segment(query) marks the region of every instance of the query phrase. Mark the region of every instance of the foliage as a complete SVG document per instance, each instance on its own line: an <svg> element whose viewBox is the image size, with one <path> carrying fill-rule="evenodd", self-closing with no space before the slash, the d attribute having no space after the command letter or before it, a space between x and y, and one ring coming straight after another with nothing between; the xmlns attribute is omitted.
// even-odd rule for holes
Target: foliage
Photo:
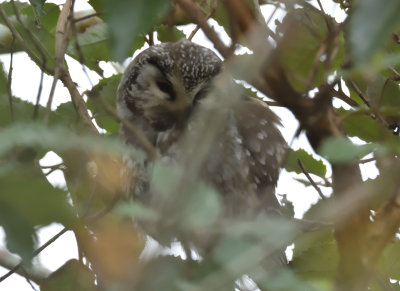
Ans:
<svg viewBox="0 0 400 291"><path fill-rule="evenodd" d="M87 101L81 103L73 98L52 111L13 95L10 75L0 62L0 226L5 230L7 250L19 254L26 265L33 264L39 228L57 222L74 231L86 266L80 261L70 260L41 284L41 290L95 290L95 281L106 290L233 290L235 283L242 291L246 274L263 290L331 290L335 285L338 290L399 290L400 267L398 262L400 243L396 236L400 223L398 170L400 150L399 130L400 126L400 69L399 0L336 1L348 18L340 24L318 6L302 0L280 1L248 1L146 0L89 0L94 10L75 14L65 53L99 75L100 81L85 93ZM99 62L116 63L130 57L146 43L174 41L189 37L180 25L194 23L211 39L240 85L243 81L253 86L246 91L250 97L266 96L292 111L316 152L310 153L302 149L291 151L284 166L289 173L312 174L313 181L296 178L311 187L324 186L332 190L333 196L318 201L304 216L304 221L293 220L293 206L284 194L282 210L288 217L261 216L256 219L242 220L228 219L221 215L222 201L214 189L187 175L187 169L155 163L151 171L152 179L150 184L157 207L151 207L144 201L126 201L123 157L128 155L139 159L145 154L139 149L129 148L117 139L119 121L114 112L116 93L120 74L104 77ZM31 0L30 4L17 1L0 2L0 53L5 55L25 51L45 73L52 75L56 66L56 33L61 11L59 6L44 0ZM188 256L191 247L207 246L200 260L183 260L172 255L143 260L140 256L145 244L145 235L150 235L168 247L173 239L181 241ZM235 45L248 47L252 54L237 56L227 47L225 51L212 35L213 29L205 22L208 16L220 24ZM66 178L66 188L53 187L46 178L47 170L38 162L50 150L60 156L64 162L50 167L50 171L61 170ZM379 174L376 179L362 182L359 177L358 164L368 153L375 159ZM274 253L294 243L294 251L289 267L266 267ZM260 16L260 6L282 12L282 17L266 23ZM97 122L101 135L89 129L82 113L82 103L90 122ZM73 97L77 86L66 82L64 71L59 77ZM332 99L341 101L342 107L332 107ZM65 285L75 279L78 285Z"/></svg>

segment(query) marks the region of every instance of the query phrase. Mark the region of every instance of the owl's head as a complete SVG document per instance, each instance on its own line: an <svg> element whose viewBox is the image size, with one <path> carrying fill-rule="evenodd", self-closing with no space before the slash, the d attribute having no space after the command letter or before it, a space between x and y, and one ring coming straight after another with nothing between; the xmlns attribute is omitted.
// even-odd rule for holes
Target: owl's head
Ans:
<svg viewBox="0 0 400 291"><path fill-rule="evenodd" d="M123 104L131 114L142 117L157 131L164 131L176 125L184 124L196 103L207 94L211 87L214 78L221 70L222 62L218 56L211 50L188 41L183 41L176 43L165 43L152 46L141 53L131 62L124 74L118 89L118 103Z"/></svg>

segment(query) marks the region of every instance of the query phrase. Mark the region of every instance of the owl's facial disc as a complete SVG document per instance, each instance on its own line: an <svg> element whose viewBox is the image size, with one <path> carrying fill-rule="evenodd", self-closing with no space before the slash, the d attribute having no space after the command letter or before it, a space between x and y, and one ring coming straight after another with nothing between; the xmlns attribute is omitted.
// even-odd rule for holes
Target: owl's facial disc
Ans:
<svg viewBox="0 0 400 291"><path fill-rule="evenodd" d="M179 75L164 74L159 68L154 65L149 63L142 66L141 72L137 78L136 83L132 86L131 95L137 100L138 106L143 113L144 117L156 131L164 131L174 126L185 122L189 115L193 99L192 94L188 93L182 85L183 83Z"/></svg>

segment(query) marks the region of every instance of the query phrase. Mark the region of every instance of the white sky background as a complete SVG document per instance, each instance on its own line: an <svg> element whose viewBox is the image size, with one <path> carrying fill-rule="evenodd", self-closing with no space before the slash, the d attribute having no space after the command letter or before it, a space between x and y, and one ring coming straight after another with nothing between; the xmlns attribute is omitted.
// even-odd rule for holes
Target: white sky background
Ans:
<svg viewBox="0 0 400 291"><path fill-rule="evenodd" d="M25 53L18 53L14 55L13 65L12 88L13 95L29 101L35 102L40 80L41 70L29 58ZM278 194L287 194L287 198L294 203L296 217L301 217L308 208L318 200L318 193L311 187L306 187L293 179L294 176L305 179L304 175L295 175L282 171L277 190ZM36 260L53 272L71 258L77 258L77 249L73 232L67 232L38 256ZM282 132L287 142L290 143L297 128L298 122L287 109L274 107L273 110L281 117L283 125ZM91 88L90 83L83 71L81 65L69 57L68 63L73 79L79 86L80 93ZM25 279L17 275L13 275L0 283L0 291L31 291L32 289ZM39 247L63 228L61 225L54 224L39 230ZM71 100L68 91L59 82L55 92L53 105L54 109L60 104ZM323 0L324 10L335 17L339 21L343 21L345 15L338 5L329 0ZM53 78L46 75L44 79L41 100L41 105L46 106ZM372 162L362 165L363 180L376 177L378 171ZM303 134L291 144L293 149L303 148L309 152L313 152L304 134ZM47 177L53 184L62 187L66 184L62 174L59 169ZM60 162L60 158L54 153L48 153L41 163L43 165L52 165ZM193 41L213 49L213 46L199 30ZM76 0L75 10L86 10L91 8L86 0ZM112 65L104 63L102 67L106 72L106 77L117 73ZM10 55L0 55L0 61L4 63L4 68L8 70L10 62ZM272 6L263 6L262 11L266 18L272 13ZM87 69L91 80L95 85L99 80L99 76ZM0 249L5 247L5 235L0 226ZM193 29L192 24L183 28L186 34L190 33ZM0 277L9 270L0 267ZM65 0L56 0L47 2L63 4ZM342 102L335 101L335 106L344 106ZM322 187L322 191L326 194L330 194L328 190ZM277 13L276 17L283 18L283 13ZM318 7L317 2L313 0L312 4ZM213 22L214 27L218 30L218 26ZM124 65L129 64L125 61ZM0 3L6 1L0 0Z"/></svg>

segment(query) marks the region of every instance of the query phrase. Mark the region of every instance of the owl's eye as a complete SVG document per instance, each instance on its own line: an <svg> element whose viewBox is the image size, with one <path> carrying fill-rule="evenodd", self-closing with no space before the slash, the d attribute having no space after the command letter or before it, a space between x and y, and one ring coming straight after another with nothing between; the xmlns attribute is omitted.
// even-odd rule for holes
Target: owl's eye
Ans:
<svg viewBox="0 0 400 291"><path fill-rule="evenodd" d="M168 95L169 97L168 99L171 101L175 100L175 93L174 91L171 83L163 81L157 81L156 84L160 90Z"/></svg>
<svg viewBox="0 0 400 291"><path fill-rule="evenodd" d="M195 105L207 95L207 91L209 90L206 89L201 89L195 96L193 101L193 105Z"/></svg>

